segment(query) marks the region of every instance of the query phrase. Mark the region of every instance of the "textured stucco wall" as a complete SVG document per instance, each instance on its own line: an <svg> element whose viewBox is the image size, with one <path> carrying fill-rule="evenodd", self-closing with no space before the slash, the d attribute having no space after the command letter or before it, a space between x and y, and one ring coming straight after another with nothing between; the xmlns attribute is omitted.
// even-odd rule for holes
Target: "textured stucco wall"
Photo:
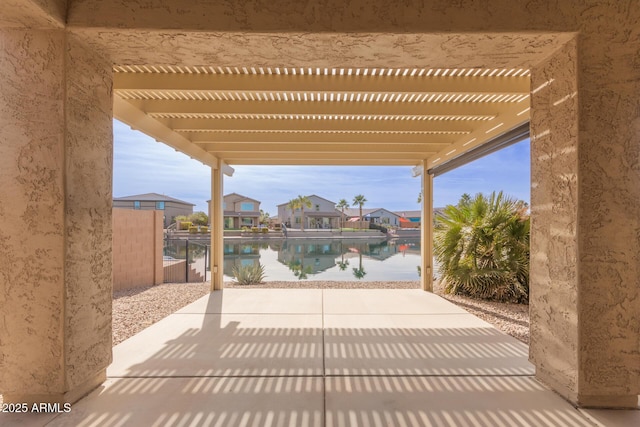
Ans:
<svg viewBox="0 0 640 427"><path fill-rule="evenodd" d="M530 357L540 376L566 396L575 400L578 384L578 218L578 147L577 44L575 39L532 70L531 85L533 93L531 103L531 224L533 232L531 236L530 299L531 332Z"/></svg>
<svg viewBox="0 0 640 427"><path fill-rule="evenodd" d="M0 171L3 184L0 189L0 249L2 288L0 333L2 370L0 388L5 396L21 396L25 398L63 400L70 393L100 375L111 361L111 223L112 137L111 64L103 60L92 50L82 48L62 31L38 31L4 30L1 34L0 72L3 78L0 82Z"/></svg>
<svg viewBox="0 0 640 427"><path fill-rule="evenodd" d="M65 282L66 295L65 318L65 340L67 375L67 387L72 390L100 370L105 368L111 361L112 235L112 182L113 164L112 121L112 65L95 51L85 48L72 36L67 39L65 72L66 90L65 190L66 198L65 220L66 236Z"/></svg>
<svg viewBox="0 0 640 427"><path fill-rule="evenodd" d="M532 90L550 82L532 95L532 240L531 315L532 333L531 356L544 380L574 401L585 406L635 406L640 389L640 135L640 64L637 59L637 49L640 44L637 9L629 9L630 15L619 16L620 8L604 9L597 7L582 14L590 21L589 31L579 34L577 45L569 44L532 70Z"/></svg>
<svg viewBox="0 0 640 427"><path fill-rule="evenodd" d="M60 32L5 31L0 32L0 165L0 253L0 388L4 394L24 392L26 387L36 394L59 393L64 387L64 349L62 345L64 333L64 206L65 200L64 177L64 55L64 34Z"/></svg>
<svg viewBox="0 0 640 427"><path fill-rule="evenodd" d="M67 7L67 0L2 0L0 11L0 28L8 27L50 28L61 28L65 26Z"/></svg>
<svg viewBox="0 0 640 427"><path fill-rule="evenodd" d="M163 282L163 263L162 259L163 241L163 211L147 210L113 209L113 291L155 285Z"/></svg>
<svg viewBox="0 0 640 427"><path fill-rule="evenodd" d="M637 397L640 393L640 55L640 8L638 2L624 1L605 9L601 6L584 11L582 18L589 23L589 30L581 35L579 46L579 161L579 204L578 221L580 233L579 244L579 328L580 404L589 405L605 400L599 396L629 396L628 401L637 405Z"/></svg>

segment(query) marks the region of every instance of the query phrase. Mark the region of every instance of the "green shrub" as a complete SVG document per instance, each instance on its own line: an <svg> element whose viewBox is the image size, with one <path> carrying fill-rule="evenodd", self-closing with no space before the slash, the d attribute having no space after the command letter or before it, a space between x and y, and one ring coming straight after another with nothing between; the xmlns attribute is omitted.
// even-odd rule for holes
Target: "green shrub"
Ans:
<svg viewBox="0 0 640 427"><path fill-rule="evenodd" d="M477 298L512 302L527 303L529 294L529 237L530 225L526 204L514 200L494 192L489 197L479 194L472 198L465 194L457 206L450 205L445 208L443 216L437 216L434 237L434 252L439 265L446 292Z"/></svg>
<svg viewBox="0 0 640 427"><path fill-rule="evenodd" d="M232 270L233 277L236 279L237 284L242 285L250 285L259 284L263 283L265 276L265 267L259 263L254 265L241 266L235 265Z"/></svg>
<svg viewBox="0 0 640 427"><path fill-rule="evenodd" d="M179 230L189 230L192 225L193 224L189 221L181 221L177 224L179 225Z"/></svg>
<svg viewBox="0 0 640 427"><path fill-rule="evenodd" d="M209 227L207 226L201 226L200 228L200 232L203 233L208 233L209 231Z"/></svg>
<svg viewBox="0 0 640 427"><path fill-rule="evenodd" d="M252 234L253 233L257 233L259 232L259 228L257 227L251 227Z"/></svg>
<svg viewBox="0 0 640 427"><path fill-rule="evenodd" d="M194 225L199 225L204 226L208 225L209 221L207 214L201 211L197 211L188 216L188 220Z"/></svg>
<svg viewBox="0 0 640 427"><path fill-rule="evenodd" d="M241 231L244 232L248 232L249 230L249 228L245 226L243 226L242 228L241 226Z"/></svg>
<svg viewBox="0 0 640 427"><path fill-rule="evenodd" d="M262 228L261 230L262 234L267 234L269 230L267 229L269 228L264 227L266 228Z"/></svg>
<svg viewBox="0 0 640 427"><path fill-rule="evenodd" d="M188 229L189 233L192 234L196 234L198 231L198 227L196 226L190 226Z"/></svg>

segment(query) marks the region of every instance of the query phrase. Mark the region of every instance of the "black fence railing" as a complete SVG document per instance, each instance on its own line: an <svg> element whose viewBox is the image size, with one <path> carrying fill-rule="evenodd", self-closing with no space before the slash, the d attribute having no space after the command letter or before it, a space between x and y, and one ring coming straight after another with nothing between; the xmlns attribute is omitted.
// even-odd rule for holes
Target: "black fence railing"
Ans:
<svg viewBox="0 0 640 427"><path fill-rule="evenodd" d="M200 242L192 241L185 239L165 239L164 243L163 256L164 283L188 283L203 282L207 280L210 269L210 261L209 257L210 249L209 245Z"/></svg>
<svg viewBox="0 0 640 427"><path fill-rule="evenodd" d="M387 234L388 233L388 229L384 226L377 224L375 224L371 222L369 225L369 228L372 229L379 230L383 233Z"/></svg>

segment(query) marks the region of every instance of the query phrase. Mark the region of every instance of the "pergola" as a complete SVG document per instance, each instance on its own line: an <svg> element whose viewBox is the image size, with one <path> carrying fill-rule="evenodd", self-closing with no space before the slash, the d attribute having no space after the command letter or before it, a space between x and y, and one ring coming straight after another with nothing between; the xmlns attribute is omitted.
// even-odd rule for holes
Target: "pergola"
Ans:
<svg viewBox="0 0 640 427"><path fill-rule="evenodd" d="M460 68L444 69L422 68L377 68L178 66L144 65L140 66L115 66L114 71L114 117L207 165L231 175L233 165L392 165L413 166L420 170L427 170L455 159L529 120L530 71L523 68ZM423 271L431 272L431 218L432 204L431 177L425 173L423 183L425 205L423 235ZM212 247L219 247L222 238L221 207L213 193ZM222 285L221 259L213 262L212 289L220 289ZM423 276L423 288L430 291L432 273Z"/></svg>

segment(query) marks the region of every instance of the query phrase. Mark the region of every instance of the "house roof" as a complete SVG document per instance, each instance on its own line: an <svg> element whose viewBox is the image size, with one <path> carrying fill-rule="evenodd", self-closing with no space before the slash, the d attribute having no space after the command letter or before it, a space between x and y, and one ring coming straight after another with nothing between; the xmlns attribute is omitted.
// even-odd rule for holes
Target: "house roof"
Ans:
<svg viewBox="0 0 640 427"><path fill-rule="evenodd" d="M167 202L169 201L186 205L195 206L195 204L164 195L156 193L144 193L146 194L141 194L121 197L113 198L113 201L163 201Z"/></svg>
<svg viewBox="0 0 640 427"><path fill-rule="evenodd" d="M223 199L229 198L234 196L237 197L238 200L248 200L253 201L258 203L262 203L259 200L255 199L242 195L238 193L232 192L234 193L230 193L223 196Z"/></svg>
<svg viewBox="0 0 640 427"><path fill-rule="evenodd" d="M398 211L392 212L401 217L421 217L421 210L406 210L402 211ZM437 207L433 209L435 215L442 215L444 208L442 207Z"/></svg>
<svg viewBox="0 0 640 427"><path fill-rule="evenodd" d="M355 208L351 207L344 210L345 216L351 217L356 216L360 216L360 212L359 208ZM380 209L381 208L363 208L362 211L362 215L364 216L369 214L370 213ZM337 208L338 212L341 212L341 210Z"/></svg>
<svg viewBox="0 0 640 427"><path fill-rule="evenodd" d="M406 210L402 211L395 211L394 213L399 216L402 217L421 217L422 214L421 210Z"/></svg>
<svg viewBox="0 0 640 427"><path fill-rule="evenodd" d="M399 216L397 213L390 211L384 208L377 208L379 209L375 209L368 214L365 215L368 215L373 214L377 212L382 211L386 212L392 215Z"/></svg>
<svg viewBox="0 0 640 427"><path fill-rule="evenodd" d="M314 197L320 199L321 199L334 205L337 203L322 197L312 194L305 197L311 198ZM279 204L278 203L277 207L285 205L286 205L290 202L287 202Z"/></svg>

